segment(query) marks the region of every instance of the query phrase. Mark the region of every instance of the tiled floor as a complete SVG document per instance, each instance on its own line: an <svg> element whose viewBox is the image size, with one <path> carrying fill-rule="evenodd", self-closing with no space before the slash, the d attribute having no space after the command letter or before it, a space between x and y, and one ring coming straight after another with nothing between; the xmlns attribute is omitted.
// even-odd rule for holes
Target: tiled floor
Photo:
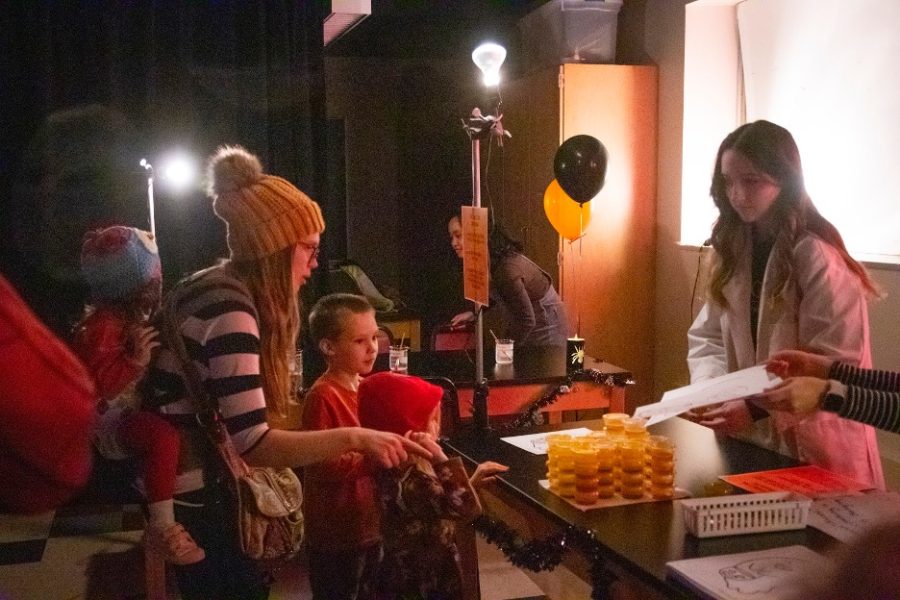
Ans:
<svg viewBox="0 0 900 600"><path fill-rule="evenodd" d="M137 600L145 597L143 581L143 555L140 545L142 518L138 505L78 505L43 514L31 516L0 515L0 600ZM546 598L531 578L506 562L498 550L479 540L479 567L483 600L536 600ZM310 598L308 583L298 562L296 568L286 568L280 572L270 598L274 600L306 600ZM173 589L171 596L177 598Z"/></svg>

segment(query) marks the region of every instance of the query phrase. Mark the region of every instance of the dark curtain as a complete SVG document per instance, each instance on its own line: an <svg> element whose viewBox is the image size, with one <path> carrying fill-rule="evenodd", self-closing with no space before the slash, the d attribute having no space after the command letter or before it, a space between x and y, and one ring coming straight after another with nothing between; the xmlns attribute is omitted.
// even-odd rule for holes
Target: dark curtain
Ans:
<svg viewBox="0 0 900 600"><path fill-rule="evenodd" d="M326 139L321 2L301 0L154 2L117 0L104 2L4 2L0 12L0 210L0 268L56 332L64 333L81 312L85 291L77 274L81 235L90 228L119 222L148 229L147 178L138 161L145 157L158 168L166 152L177 148L198 158L198 168L220 144L241 144L260 156L266 172L281 175L320 200L326 183ZM223 228L199 184L184 196L168 192L157 171L155 182L156 225L166 284L227 254Z"/></svg>

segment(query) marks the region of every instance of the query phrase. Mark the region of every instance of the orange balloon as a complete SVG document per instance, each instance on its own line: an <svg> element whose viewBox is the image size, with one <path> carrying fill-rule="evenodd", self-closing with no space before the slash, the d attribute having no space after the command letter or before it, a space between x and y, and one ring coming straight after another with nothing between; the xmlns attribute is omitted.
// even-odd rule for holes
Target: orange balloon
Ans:
<svg viewBox="0 0 900 600"><path fill-rule="evenodd" d="M550 223L559 234L569 241L573 241L583 236L590 222L591 215L590 202L578 203L567 195L555 178L546 189L543 202L545 213Z"/></svg>

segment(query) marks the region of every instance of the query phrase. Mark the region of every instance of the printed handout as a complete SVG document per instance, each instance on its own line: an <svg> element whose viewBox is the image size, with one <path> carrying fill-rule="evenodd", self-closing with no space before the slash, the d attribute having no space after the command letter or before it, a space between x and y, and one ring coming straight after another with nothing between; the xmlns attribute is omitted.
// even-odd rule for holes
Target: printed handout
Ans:
<svg viewBox="0 0 900 600"><path fill-rule="evenodd" d="M660 402L638 407L633 416L648 419L647 425L649 426L690 410L724 402L748 397L758 394L780 382L780 378L766 371L764 365L759 365L665 392Z"/></svg>
<svg viewBox="0 0 900 600"><path fill-rule="evenodd" d="M504 441L529 452L535 454L547 454L547 444L546 439L548 435L555 434L568 434L574 437L583 436L592 431L587 428L582 427L580 428L516 436L501 438Z"/></svg>

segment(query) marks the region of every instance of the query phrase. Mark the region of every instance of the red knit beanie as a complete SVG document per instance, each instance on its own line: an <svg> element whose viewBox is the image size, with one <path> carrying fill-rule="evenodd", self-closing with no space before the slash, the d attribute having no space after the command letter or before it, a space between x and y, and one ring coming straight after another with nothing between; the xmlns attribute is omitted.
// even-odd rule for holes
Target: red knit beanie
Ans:
<svg viewBox="0 0 900 600"><path fill-rule="evenodd" d="M443 388L417 377L389 372L380 372L363 379L359 386L358 395L358 413L361 426L377 430L396 433L402 435L409 431L423 431L427 428L429 419L443 397Z"/></svg>

